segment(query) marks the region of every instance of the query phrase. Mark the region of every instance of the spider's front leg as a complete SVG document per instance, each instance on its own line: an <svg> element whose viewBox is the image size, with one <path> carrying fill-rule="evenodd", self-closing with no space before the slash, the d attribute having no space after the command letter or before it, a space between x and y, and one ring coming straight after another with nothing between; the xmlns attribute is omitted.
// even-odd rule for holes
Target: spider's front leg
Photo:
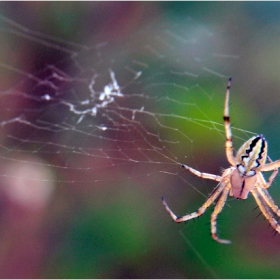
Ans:
<svg viewBox="0 0 280 280"><path fill-rule="evenodd" d="M229 105L230 93L231 79L232 81L231 76L228 81L226 93L225 97L224 110L223 120L224 120L225 135L226 135L225 149L226 155L229 162L232 166L235 166L236 162L236 160L233 154L233 150L232 135L230 122Z"/></svg>
<svg viewBox="0 0 280 280"><path fill-rule="evenodd" d="M182 164L182 167L192 173L198 177L205 179L208 179L220 182L222 178L221 176L207 173L204 173L197 170L186 165Z"/></svg>

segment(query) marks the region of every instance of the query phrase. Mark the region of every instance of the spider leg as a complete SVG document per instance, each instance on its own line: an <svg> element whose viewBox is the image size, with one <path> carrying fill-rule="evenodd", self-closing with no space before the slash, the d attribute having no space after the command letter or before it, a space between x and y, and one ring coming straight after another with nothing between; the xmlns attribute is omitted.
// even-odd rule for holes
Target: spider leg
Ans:
<svg viewBox="0 0 280 280"><path fill-rule="evenodd" d="M264 183L263 188L265 188L265 189L269 188L275 178L276 177L278 173L278 168L277 170L276 168L270 176L267 182L265 182L264 178L263 178L265 185Z"/></svg>
<svg viewBox="0 0 280 280"><path fill-rule="evenodd" d="M268 187L270 186L278 172L278 169L276 169L271 175L266 183L265 179L261 173L258 174L258 181L262 183L256 186L256 190L258 194L261 198L274 213L279 217L280 217L280 210L278 206L277 206L267 190Z"/></svg>
<svg viewBox="0 0 280 280"><path fill-rule="evenodd" d="M260 195L258 191L260 189L254 188L256 189L252 189L251 192L253 196L261 211L265 217L269 222L272 227L279 233L280 233L280 226L269 209L270 206L266 204L265 198L262 195L260 198ZM262 201L263 200L265 201Z"/></svg>
<svg viewBox="0 0 280 280"><path fill-rule="evenodd" d="M267 190L260 187L257 187L256 190L258 194L261 198L274 213L279 217L280 217L280 210L278 206L276 205L274 201L270 195Z"/></svg>
<svg viewBox="0 0 280 280"><path fill-rule="evenodd" d="M275 160L277 161L272 162L262 165L258 171L271 171L280 168L280 160Z"/></svg>
<svg viewBox="0 0 280 280"><path fill-rule="evenodd" d="M208 179L220 182L222 178L221 176L216 175L207 173L203 173L190 167L186 165L182 165L182 167L192 173L198 177L205 179Z"/></svg>
<svg viewBox="0 0 280 280"><path fill-rule="evenodd" d="M232 166L235 166L236 162L235 158L233 155L233 150L232 135L230 123L229 108L229 100L230 92L231 78L229 78L227 86L226 94L225 98L224 109L224 116L223 116L225 131L226 137L225 148L226 156L229 162Z"/></svg>
<svg viewBox="0 0 280 280"><path fill-rule="evenodd" d="M218 214L221 212L227 199L229 191L231 187L232 186L228 183L225 187L214 208L214 210L212 214L211 215L211 234L213 239L220 243L226 244L230 244L231 242L230 240L220 239L217 235L217 229L216 222Z"/></svg>
<svg viewBox="0 0 280 280"><path fill-rule="evenodd" d="M261 178L263 181L264 182L263 187L267 189L267 187L268 189L277 175L278 173L278 168L275 168L273 172L270 176L267 182L265 182L265 180L262 174L260 173L261 174ZM269 156L267 156L268 161L271 163L273 162Z"/></svg>
<svg viewBox="0 0 280 280"><path fill-rule="evenodd" d="M163 204L165 207L167 211L175 222L179 223L185 221L195 218L203 214L206 210L216 199L223 190L225 186L225 184L223 183L221 183L217 185L208 197L204 203L197 211L187 215L179 217L174 214L165 201L164 196L162 199Z"/></svg>

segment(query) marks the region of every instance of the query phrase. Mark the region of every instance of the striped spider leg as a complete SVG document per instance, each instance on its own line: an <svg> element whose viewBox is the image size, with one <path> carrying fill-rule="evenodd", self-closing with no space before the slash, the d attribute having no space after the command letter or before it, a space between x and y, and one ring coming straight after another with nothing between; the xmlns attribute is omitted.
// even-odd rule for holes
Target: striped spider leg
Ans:
<svg viewBox="0 0 280 280"><path fill-rule="evenodd" d="M247 141L240 147L235 156L233 154L233 146L229 112L229 101L231 78L229 78L225 97L224 110L224 116L223 116L226 140L225 143L225 151L227 159L231 166L224 171L222 176L201 172L186 165L182 165L183 168L200 178L212 180L219 182L203 204L196 212L182 216L176 216L166 203L164 198L162 198L163 204L174 221L179 223L185 221L198 217L203 214L210 205L216 201L216 203L210 219L211 233L213 239L220 243L227 244L231 243L231 241L219 238L217 234L216 222L218 214L222 211L228 196L232 196L238 199L246 199L250 191L262 213L276 232L280 233L280 226L278 222L275 218L275 215L280 217L280 210L273 200L267 190L270 186L277 175L280 164L280 160L272 161L267 155L267 142L262 134L254 136ZM265 171L273 171L267 182L265 180L261 172Z"/></svg>

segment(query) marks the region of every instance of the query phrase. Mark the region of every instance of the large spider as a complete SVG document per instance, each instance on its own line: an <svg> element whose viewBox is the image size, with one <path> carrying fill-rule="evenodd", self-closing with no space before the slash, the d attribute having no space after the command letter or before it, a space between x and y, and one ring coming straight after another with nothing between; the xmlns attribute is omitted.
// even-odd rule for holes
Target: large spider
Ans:
<svg viewBox="0 0 280 280"><path fill-rule="evenodd" d="M233 154L233 147L229 113L229 101L231 78L229 78L225 97L224 110L224 115L223 117L226 137L225 148L226 157L231 166L224 171L221 176L207 173L203 173L186 165L182 165L182 167L199 177L220 182L208 197L202 206L195 212L178 218L167 205L164 198L162 198L163 203L167 211L175 222L179 223L185 221L195 218L203 214L210 205L217 199L210 221L211 223L211 234L213 239L220 243L229 244L230 240L221 239L217 236L216 221L218 215L222 210L225 204L228 195L233 196L238 199L246 199L250 191L262 213L276 231L280 234L280 226L274 216L275 213L280 218L280 210L273 200L267 190L273 181L277 174L280 166L280 160L272 161L267 155L267 142L263 135L257 135L251 138L243 144L237 152L235 157ZM267 182L265 180L261 172L264 171L273 171Z"/></svg>

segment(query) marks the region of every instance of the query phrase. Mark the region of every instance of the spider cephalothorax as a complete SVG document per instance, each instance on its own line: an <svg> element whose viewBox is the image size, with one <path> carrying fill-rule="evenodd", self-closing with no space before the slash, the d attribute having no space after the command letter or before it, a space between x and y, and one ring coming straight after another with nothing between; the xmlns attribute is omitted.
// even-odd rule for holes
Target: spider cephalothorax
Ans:
<svg viewBox="0 0 280 280"><path fill-rule="evenodd" d="M272 161L267 155L267 143L263 135L257 135L251 138L243 144L237 152L235 157L233 153L232 136L230 124L229 109L229 99L231 78L229 78L225 99L224 112L224 122L226 139L225 148L226 155L231 167L227 168L221 176L207 173L203 173L186 165L181 166L199 177L212 180L218 181L219 183L209 196L201 207L195 212L181 217L177 217L168 206L163 197L163 203L167 211L176 222L183 222L202 215L209 206L217 199L211 218L211 232L212 238L221 243L229 244L231 241L218 238L217 234L216 223L217 215L222 211L228 195L233 196L238 199L246 199L249 192L251 192L262 213L276 231L280 233L280 226L274 216L280 217L280 211L278 207L274 202L267 190L273 181L277 174L280 166L280 160ZM273 171L267 182L265 180L261 172L265 171ZM266 163L267 159L270 162Z"/></svg>

